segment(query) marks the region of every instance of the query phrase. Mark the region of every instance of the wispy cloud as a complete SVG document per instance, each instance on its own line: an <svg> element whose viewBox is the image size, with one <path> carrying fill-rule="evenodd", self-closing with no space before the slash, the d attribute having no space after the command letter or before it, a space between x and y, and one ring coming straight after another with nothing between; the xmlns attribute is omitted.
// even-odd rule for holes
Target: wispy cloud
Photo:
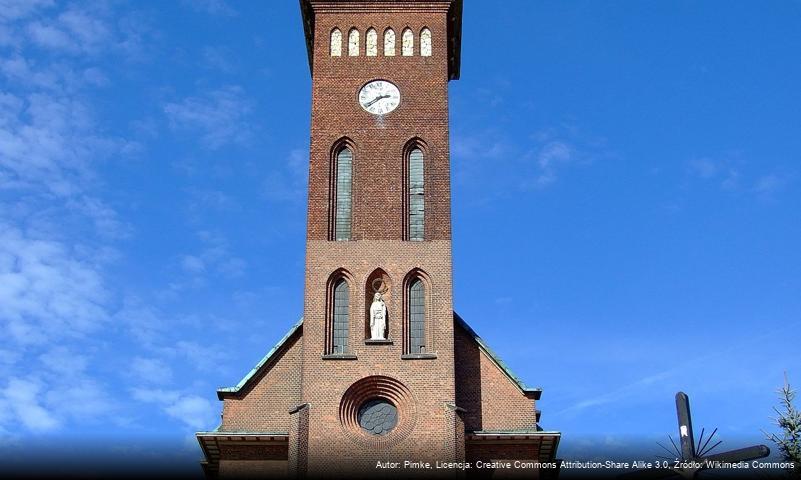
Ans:
<svg viewBox="0 0 801 480"><path fill-rule="evenodd" d="M780 192L794 179L794 173L784 171L776 171L760 172L756 171L757 166L743 159L741 155L726 155L721 158L705 157L694 158L687 162L687 171L690 177L712 185L716 185L722 190L742 194L750 194L761 199L768 199Z"/></svg>
<svg viewBox="0 0 801 480"><path fill-rule="evenodd" d="M175 390L166 390L137 388L132 391L133 397L140 401L157 404L169 416L178 420L188 427L197 430L208 429L214 426L217 415L217 409L208 399L192 394L188 394Z"/></svg>
<svg viewBox="0 0 801 480"><path fill-rule="evenodd" d="M223 88L205 92L197 96L188 97L178 101L167 103L164 107L164 112L168 119L172 128L177 131L186 131L198 134L205 145L213 149L218 149L226 145L235 144L245 144L251 139L254 132L254 127L248 119L253 103L245 94L244 90L238 86L228 86Z"/></svg>
<svg viewBox="0 0 801 480"><path fill-rule="evenodd" d="M281 164L276 165L272 171L268 173L263 183L265 196L270 200L279 201L299 202L303 201L307 183L308 173L308 151L305 149L293 149L289 153L285 161Z"/></svg>
<svg viewBox="0 0 801 480"><path fill-rule="evenodd" d="M108 296L100 267L88 258L81 258L74 249L62 243L29 235L13 225L0 223L0 274L3 280L0 284L0 320L13 340L21 344L42 343L56 336L77 336L94 330L108 319L106 307Z"/></svg>
<svg viewBox="0 0 801 480"><path fill-rule="evenodd" d="M60 422L53 416L49 410L43 407L40 400L43 387L41 383L15 377L9 379L2 392L2 398L0 398L0 405L14 412L16 418L27 428L34 431L47 431L55 429L59 426Z"/></svg>
<svg viewBox="0 0 801 480"><path fill-rule="evenodd" d="M238 12L223 0L184 0L182 3L188 7L197 11L217 16L224 16L229 17L238 15Z"/></svg>

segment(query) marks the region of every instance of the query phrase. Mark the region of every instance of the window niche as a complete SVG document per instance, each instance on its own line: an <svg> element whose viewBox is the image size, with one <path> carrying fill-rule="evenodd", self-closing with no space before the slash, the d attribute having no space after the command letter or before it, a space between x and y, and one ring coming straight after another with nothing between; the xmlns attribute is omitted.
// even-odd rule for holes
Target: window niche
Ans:
<svg viewBox="0 0 801 480"><path fill-rule="evenodd" d="M323 359L356 359L350 349L351 291L352 280L347 272L343 270L339 270L330 276L327 286L326 301L325 343Z"/></svg>
<svg viewBox="0 0 801 480"><path fill-rule="evenodd" d="M420 54L424 57L428 57L432 55L432 37L431 30L426 27L421 30L420 37Z"/></svg>
<svg viewBox="0 0 801 480"><path fill-rule="evenodd" d="M427 150L425 142L418 138L412 138L403 149L403 170L402 227L403 239L409 241L425 241L426 226L426 183L425 179Z"/></svg>
<svg viewBox="0 0 801 480"><path fill-rule="evenodd" d="M360 35L358 29L353 28L349 31L348 38L348 56L359 56L360 46Z"/></svg>
<svg viewBox="0 0 801 480"><path fill-rule="evenodd" d="M336 241L346 241L351 240L352 231L353 203L352 195L353 191L353 166L354 156L352 144L349 139L343 138L334 144L330 160L329 179L329 240Z"/></svg>
<svg viewBox="0 0 801 480"><path fill-rule="evenodd" d="M396 36L394 30L391 28L387 28L384 33L384 56L395 56L396 48Z"/></svg>
<svg viewBox="0 0 801 480"><path fill-rule="evenodd" d="M410 28L405 28L402 34L402 56L414 56L414 34Z"/></svg>
<svg viewBox="0 0 801 480"><path fill-rule="evenodd" d="M331 32L330 39L330 56L335 57L341 56L342 52L342 33L338 28L334 28Z"/></svg>
<svg viewBox="0 0 801 480"><path fill-rule="evenodd" d="M436 355L433 343L433 337L431 317L431 283L429 278L421 269L415 269L406 276L403 285L403 359L435 359Z"/></svg>
<svg viewBox="0 0 801 480"><path fill-rule="evenodd" d="M377 56L378 52L378 38L376 30L373 28L369 28L366 34L366 45L365 49L366 55L372 57Z"/></svg>

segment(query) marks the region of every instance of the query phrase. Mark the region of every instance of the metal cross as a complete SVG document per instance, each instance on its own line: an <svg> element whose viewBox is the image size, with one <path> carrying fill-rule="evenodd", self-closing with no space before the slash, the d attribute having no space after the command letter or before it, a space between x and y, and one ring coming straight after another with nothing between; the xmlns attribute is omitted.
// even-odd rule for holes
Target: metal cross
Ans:
<svg viewBox="0 0 801 480"><path fill-rule="evenodd" d="M699 471L712 468L716 468L723 463L734 463L766 457L770 454L769 448L763 444L715 454L706 455L713 449L722 442L719 441L707 449L707 447L716 431L711 434L702 446L703 430L697 445L699 451L696 451L696 446L692 423L688 395L679 391L676 395L676 405L679 431L680 449L675 446L678 460L681 468L656 468L635 471L620 475L619 478L631 479L662 478L674 475L680 475L685 478L690 479L694 478Z"/></svg>

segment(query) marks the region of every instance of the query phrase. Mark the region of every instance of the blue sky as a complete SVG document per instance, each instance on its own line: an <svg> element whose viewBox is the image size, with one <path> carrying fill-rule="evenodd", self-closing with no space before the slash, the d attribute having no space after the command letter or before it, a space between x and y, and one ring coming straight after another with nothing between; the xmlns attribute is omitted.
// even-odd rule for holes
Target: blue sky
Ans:
<svg viewBox="0 0 801 480"><path fill-rule="evenodd" d="M690 394L696 426L718 427L727 447L762 441L785 370L801 386L801 275L801 63L801 2L531 1L467 2L464 12L462 79L450 84L451 111L455 308L528 384L544 387L542 426L564 432L564 455L599 443L614 449L635 438L662 439L676 431L673 396L680 389ZM191 432L216 427L220 408L214 389L235 384L299 317L302 309L310 80L297 2L65 2L1 0L0 5L0 295L0 449L22 453L30 447L97 442L125 455L157 455L153 445L164 443L193 463L200 454Z"/></svg>

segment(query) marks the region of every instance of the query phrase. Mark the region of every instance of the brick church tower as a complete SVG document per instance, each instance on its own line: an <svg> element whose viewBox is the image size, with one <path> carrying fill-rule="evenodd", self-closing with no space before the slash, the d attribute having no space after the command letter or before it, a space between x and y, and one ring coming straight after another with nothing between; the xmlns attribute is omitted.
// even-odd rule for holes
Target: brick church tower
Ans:
<svg viewBox="0 0 801 480"><path fill-rule="evenodd" d="M459 77L462 0L398 0L366 1L300 0L313 80L304 314L302 319L236 386L217 390L223 404L222 423L215 431L196 434L206 459L203 465L207 475L341 476L362 473L372 476L383 474L378 462L396 462L407 470L383 470L387 476L433 473L439 476L454 476L460 470L436 469L436 462L469 462L497 460L554 461L560 433L541 431L535 403L542 391L525 387L453 310L452 285L448 104L448 82ZM432 470L405 465L403 461L430 462ZM491 468L468 471L468 476L493 474Z"/></svg>

